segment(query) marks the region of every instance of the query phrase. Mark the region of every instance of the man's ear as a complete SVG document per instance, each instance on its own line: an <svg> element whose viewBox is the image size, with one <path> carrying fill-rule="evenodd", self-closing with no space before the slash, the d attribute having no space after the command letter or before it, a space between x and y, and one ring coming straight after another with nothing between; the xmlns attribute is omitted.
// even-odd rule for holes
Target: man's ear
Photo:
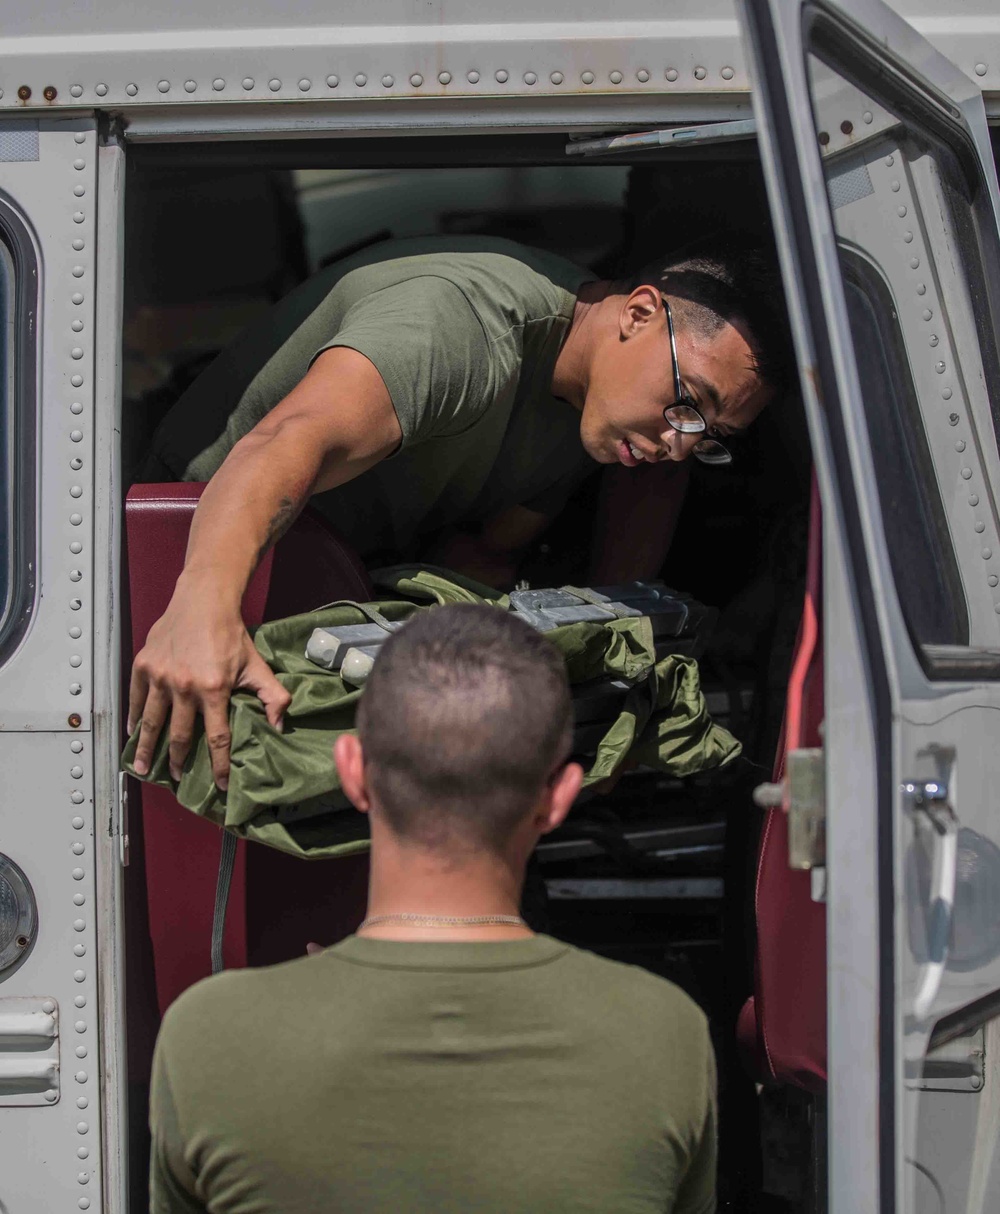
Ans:
<svg viewBox="0 0 1000 1214"><path fill-rule="evenodd" d="M343 791L355 807L362 812L368 812L371 806L371 801L365 777L363 748L355 733L343 733L336 740L332 751Z"/></svg>
<svg viewBox="0 0 1000 1214"><path fill-rule="evenodd" d="M662 307L662 296L652 285L641 285L631 292L623 305L620 317L621 336L627 338L656 318Z"/></svg>
<svg viewBox="0 0 1000 1214"><path fill-rule="evenodd" d="M538 824L540 834L547 834L561 825L569 813L581 787L584 773L580 764L571 761L565 765L553 781L548 791Z"/></svg>

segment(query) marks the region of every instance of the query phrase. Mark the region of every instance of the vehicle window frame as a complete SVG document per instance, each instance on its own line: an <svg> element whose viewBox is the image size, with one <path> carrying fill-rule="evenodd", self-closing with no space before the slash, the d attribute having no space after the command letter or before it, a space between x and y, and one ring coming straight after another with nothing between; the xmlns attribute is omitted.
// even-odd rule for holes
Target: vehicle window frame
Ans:
<svg viewBox="0 0 1000 1214"><path fill-rule="evenodd" d="M4 262L3 338L5 359L3 393L0 403L0 424L5 428L0 438L0 488L6 516L5 550L0 548L6 568L6 593L0 601L0 671L24 637L33 613L36 595L37 429L38 261L29 229L11 201L0 192L0 255Z"/></svg>
<svg viewBox="0 0 1000 1214"><path fill-rule="evenodd" d="M934 467L919 401L911 372L905 337L899 324L891 287L880 268L856 249L840 247L840 255L846 298L853 288L864 297L872 313L893 371L903 382L897 384L897 409L906 461L912 465L926 489L918 491L928 526L924 529L929 549L948 566L947 577L940 570L936 580L946 587L940 603L952 616L964 639L942 640L918 639L914 613L910 609L913 587L907 587L897 561L896 545L890 544L890 563L903 617L915 652L970 649L970 625L965 589L944 503ZM892 504L883 502L883 530L890 539ZM874 445L875 435L873 422L868 420L869 439ZM857 358L859 348L851 336ZM902 564L911 564L909 556ZM924 579L922 568L917 576Z"/></svg>
<svg viewBox="0 0 1000 1214"><path fill-rule="evenodd" d="M1000 379L992 379L991 373L1000 363L1000 221L992 204L986 170L962 116L954 103L881 46L867 43L866 32L828 10L806 5L803 10L803 47L805 75L810 80L810 55L894 114L903 123L913 123L911 133L931 142L939 141L954 158L970 197L967 216L960 225L971 231L979 257L962 259L962 270L972 297L977 287L987 306L975 315L976 337L986 379L993 442L1000 457ZM973 668L978 679L992 681L1000 679L1000 648L973 641L967 646L916 642L907 623L912 652L928 679L934 682L967 678ZM963 595L968 593L970 571L955 551ZM957 229L953 191L943 191L949 219ZM1000 482L987 474L991 491L1000 499ZM901 597L895 571L891 571L898 601ZM996 267L997 274L986 273L987 264ZM885 70L888 52L892 71ZM834 230L833 208L827 195ZM842 260L844 288L848 286ZM976 264L970 273L970 260Z"/></svg>

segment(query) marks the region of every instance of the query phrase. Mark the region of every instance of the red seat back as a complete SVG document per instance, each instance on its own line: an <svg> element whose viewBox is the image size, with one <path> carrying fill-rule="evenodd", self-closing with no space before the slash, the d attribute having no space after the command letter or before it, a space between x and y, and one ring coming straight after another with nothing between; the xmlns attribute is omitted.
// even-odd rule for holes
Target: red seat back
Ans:
<svg viewBox="0 0 1000 1214"><path fill-rule="evenodd" d="M790 1083L812 1090L822 1090L826 1082L826 905L812 900L811 873L788 868L788 826L785 808L767 810L759 851L755 898L757 938L754 993L741 1014L738 1032L745 1053L761 1079ZM823 720L823 657L821 629L821 522L818 492L814 482L811 507L805 603L788 689L785 720L774 776L776 782L782 778L789 750L821 746L820 727Z"/></svg>
<svg viewBox="0 0 1000 1214"><path fill-rule="evenodd" d="M158 1004L161 1012L187 987L210 972L210 940L221 838L220 829L182 807L168 791L132 781L131 840L134 863L144 866L148 923ZM309 939L328 943L348 933L363 915L367 858L308 862L239 841L222 949L228 967L268 963L302 954ZM255 573L243 601L243 616L248 625L305 611L339 598L370 600L373 591L361 562L320 516L308 510L302 514ZM126 502L126 535L133 657L142 647L151 626L165 610L183 566L191 520L204 484L133 485Z"/></svg>

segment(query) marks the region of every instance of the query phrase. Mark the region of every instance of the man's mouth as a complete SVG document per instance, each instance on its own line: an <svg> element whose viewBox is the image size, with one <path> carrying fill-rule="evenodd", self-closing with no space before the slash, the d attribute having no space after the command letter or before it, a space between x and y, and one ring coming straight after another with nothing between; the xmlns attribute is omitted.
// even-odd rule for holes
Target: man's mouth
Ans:
<svg viewBox="0 0 1000 1214"><path fill-rule="evenodd" d="M618 449L620 462L627 467L635 467L644 462L644 458L641 452L631 443L625 439L619 440Z"/></svg>

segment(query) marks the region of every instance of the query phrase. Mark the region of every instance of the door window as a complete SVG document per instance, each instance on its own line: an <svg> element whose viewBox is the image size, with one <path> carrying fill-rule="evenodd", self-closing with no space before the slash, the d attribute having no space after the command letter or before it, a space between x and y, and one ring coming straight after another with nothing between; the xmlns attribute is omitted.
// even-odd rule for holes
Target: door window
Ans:
<svg viewBox="0 0 1000 1214"><path fill-rule="evenodd" d="M960 128L944 126L931 105L907 107L886 101L876 79L850 79L825 56L823 26L816 26L808 59L817 135L845 281L847 301L886 540L901 613L929 673L946 674L946 655L957 647L1000 650L1000 536L991 483L998 470L1000 360L996 340L1000 270L991 202L979 165Z"/></svg>
<svg viewBox="0 0 1000 1214"><path fill-rule="evenodd" d="M37 276L30 238L18 219L0 199L0 664L4 661L23 635L34 601L35 454L35 392L36 288Z"/></svg>
<svg viewBox="0 0 1000 1214"><path fill-rule="evenodd" d="M16 504L12 499L10 470L12 426L11 407L16 397L16 386L14 268L10 252L6 244L0 240L0 359L0 632L9 615L12 585L13 513Z"/></svg>

